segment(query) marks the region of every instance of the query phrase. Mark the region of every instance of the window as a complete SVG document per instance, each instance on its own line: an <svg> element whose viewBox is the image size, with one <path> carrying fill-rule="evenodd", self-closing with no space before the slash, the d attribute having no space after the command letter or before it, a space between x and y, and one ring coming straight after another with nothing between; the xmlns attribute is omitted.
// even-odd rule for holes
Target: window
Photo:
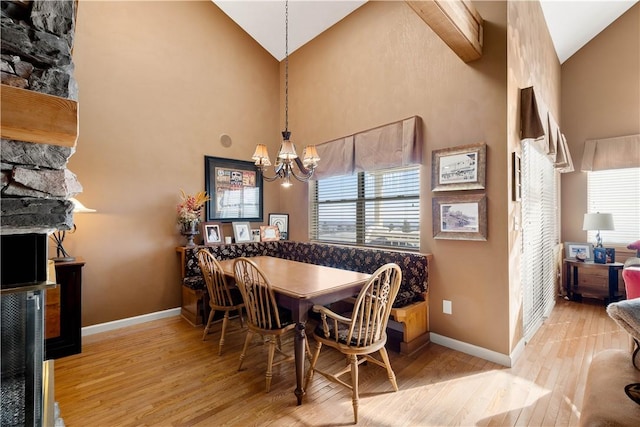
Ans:
<svg viewBox="0 0 640 427"><path fill-rule="evenodd" d="M522 171L522 188L523 250L521 258L523 295L523 324L525 341L529 341L550 312L554 305L556 290L556 259L558 243L557 232L557 174L551 161L533 142L525 142L523 146Z"/></svg>
<svg viewBox="0 0 640 427"><path fill-rule="evenodd" d="M418 250L420 246L420 199L419 195L420 179L420 166L411 166L368 172L362 172L353 175L332 177L312 182L310 208L311 215L310 224L310 236L312 240L335 243L354 244L367 246L397 247Z"/></svg>
<svg viewBox="0 0 640 427"><path fill-rule="evenodd" d="M640 239L640 168L627 168L623 169L613 169L588 172L588 181L587 213L594 213L598 212L611 213L613 217L615 230L601 230L600 234L605 246L614 244L625 245ZM596 231L588 231L588 241L595 241Z"/></svg>

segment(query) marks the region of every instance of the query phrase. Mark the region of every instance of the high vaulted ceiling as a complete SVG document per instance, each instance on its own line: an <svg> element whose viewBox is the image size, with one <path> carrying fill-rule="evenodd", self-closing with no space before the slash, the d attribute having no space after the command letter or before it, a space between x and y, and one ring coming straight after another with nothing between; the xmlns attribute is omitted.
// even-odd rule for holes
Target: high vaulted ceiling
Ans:
<svg viewBox="0 0 640 427"><path fill-rule="evenodd" d="M541 5L560 63L565 61L639 0L541 0ZM285 2L281 0L212 0L219 7L273 56L279 61L285 58ZM302 46L364 4L367 0L289 0L289 25L288 52L291 53Z"/></svg>

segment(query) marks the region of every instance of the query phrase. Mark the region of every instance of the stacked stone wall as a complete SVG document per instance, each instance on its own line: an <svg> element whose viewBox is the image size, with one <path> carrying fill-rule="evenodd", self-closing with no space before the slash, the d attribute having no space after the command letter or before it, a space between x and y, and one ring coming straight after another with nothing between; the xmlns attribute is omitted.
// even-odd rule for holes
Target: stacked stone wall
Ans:
<svg viewBox="0 0 640 427"><path fill-rule="evenodd" d="M1 33L0 75L2 84L78 101L77 84L73 75L74 69L72 57L76 2L72 0L37 0L33 1L1 1ZM74 205L67 199L82 192L82 187L77 178L67 167L68 160L75 152L75 148L6 139L2 138L0 142L0 229L2 234L49 231L56 229L70 229L73 225L72 209Z"/></svg>

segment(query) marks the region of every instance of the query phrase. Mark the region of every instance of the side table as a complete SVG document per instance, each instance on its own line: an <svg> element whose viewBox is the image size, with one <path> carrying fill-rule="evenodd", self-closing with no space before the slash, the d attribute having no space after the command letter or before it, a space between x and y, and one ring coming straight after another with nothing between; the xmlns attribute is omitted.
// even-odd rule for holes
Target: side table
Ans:
<svg viewBox="0 0 640 427"><path fill-rule="evenodd" d="M74 354L81 353L81 303L82 269L85 264L84 259L77 257L75 261L59 262L55 263L57 287L47 290L45 306L45 359L54 359Z"/></svg>
<svg viewBox="0 0 640 427"><path fill-rule="evenodd" d="M606 300L609 302L617 301L620 297L618 290L618 272L624 267L623 263L616 262L603 264L595 263L592 261L579 261L575 259L564 259L566 279L565 288L567 297L572 300L580 296L578 274L579 269L608 269L608 292Z"/></svg>

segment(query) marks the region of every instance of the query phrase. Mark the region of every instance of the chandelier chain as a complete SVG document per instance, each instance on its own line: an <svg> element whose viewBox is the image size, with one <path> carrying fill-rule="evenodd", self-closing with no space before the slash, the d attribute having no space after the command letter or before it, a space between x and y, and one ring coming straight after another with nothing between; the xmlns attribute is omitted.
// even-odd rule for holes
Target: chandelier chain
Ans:
<svg viewBox="0 0 640 427"><path fill-rule="evenodd" d="M288 131L288 0L286 0L285 3L285 131Z"/></svg>

